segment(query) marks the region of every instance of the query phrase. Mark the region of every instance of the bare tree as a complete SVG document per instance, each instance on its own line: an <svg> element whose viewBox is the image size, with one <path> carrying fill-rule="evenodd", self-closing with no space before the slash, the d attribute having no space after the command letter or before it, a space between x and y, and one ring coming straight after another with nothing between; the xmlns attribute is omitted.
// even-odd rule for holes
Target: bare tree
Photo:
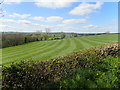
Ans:
<svg viewBox="0 0 120 90"><path fill-rule="evenodd" d="M5 11L1 8L0 9L0 17L4 17L4 15ZM0 0L0 4L1 6L4 2L4 0Z"/></svg>
<svg viewBox="0 0 120 90"><path fill-rule="evenodd" d="M46 35L47 33L48 35L51 31L51 29L49 28L45 28Z"/></svg>
<svg viewBox="0 0 120 90"><path fill-rule="evenodd" d="M40 34L41 35L42 34L42 30L38 30L37 29L36 34Z"/></svg>
<svg viewBox="0 0 120 90"><path fill-rule="evenodd" d="M42 30L38 30L35 32L36 40L39 41L40 40L41 42L42 38Z"/></svg>
<svg viewBox="0 0 120 90"><path fill-rule="evenodd" d="M61 39L65 38L65 36L66 36L64 32L61 32Z"/></svg>
<svg viewBox="0 0 120 90"><path fill-rule="evenodd" d="M0 4L2 4L4 1L5 0L0 0Z"/></svg>

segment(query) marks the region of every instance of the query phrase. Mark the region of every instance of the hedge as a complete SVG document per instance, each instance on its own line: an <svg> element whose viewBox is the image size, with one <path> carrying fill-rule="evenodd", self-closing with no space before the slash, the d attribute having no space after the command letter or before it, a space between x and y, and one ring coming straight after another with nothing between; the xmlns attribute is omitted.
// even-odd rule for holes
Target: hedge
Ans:
<svg viewBox="0 0 120 90"><path fill-rule="evenodd" d="M10 89L35 89L52 88L56 88L59 86L60 82L68 78L73 75L73 71L78 68L92 68L93 70L96 69L96 64L101 64L104 58L105 58L108 56L118 57L118 52L119 54L120 50L118 47L118 43L113 43L115 44L111 44L99 47L83 50L76 52L74 52L65 56L64 56L57 58L56 58L46 61L35 62L31 60L32 61L22 61L18 63L13 63L9 66L3 66L2 72L3 76L2 75L3 81L2 86L3 90Z"/></svg>

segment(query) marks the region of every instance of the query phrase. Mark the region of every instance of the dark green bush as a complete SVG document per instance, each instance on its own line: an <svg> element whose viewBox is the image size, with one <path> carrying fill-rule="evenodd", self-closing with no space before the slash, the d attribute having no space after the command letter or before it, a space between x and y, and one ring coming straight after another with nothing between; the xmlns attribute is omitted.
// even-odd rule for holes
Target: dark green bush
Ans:
<svg viewBox="0 0 120 90"><path fill-rule="evenodd" d="M86 50L78 51L80 52L75 52L65 56L57 58L52 59L48 61L35 62L29 61L23 61L18 63L14 63L7 67L4 66L3 69L3 81L2 85L3 89L23 89L27 88L26 89L30 88L31 89L52 88L50 87L55 88L60 86L60 81L62 81L72 76L74 76L74 71L79 68L87 69L91 68L92 70L101 69L101 65L100 67L99 64L103 63L104 59L105 58L109 56L117 57L118 53L119 53L118 44L113 44L105 46L94 48ZM89 75L93 76L92 73ZM84 81L84 78L83 79Z"/></svg>

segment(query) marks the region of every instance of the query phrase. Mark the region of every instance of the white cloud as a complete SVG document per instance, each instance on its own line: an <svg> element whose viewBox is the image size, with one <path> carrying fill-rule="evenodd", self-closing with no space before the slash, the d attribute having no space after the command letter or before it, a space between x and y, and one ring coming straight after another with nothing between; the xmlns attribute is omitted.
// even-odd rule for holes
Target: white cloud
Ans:
<svg viewBox="0 0 120 90"><path fill-rule="evenodd" d="M50 16L52 17L47 17L46 20L48 22L55 23L53 22L58 22L64 19L62 18L64 17L56 16Z"/></svg>
<svg viewBox="0 0 120 90"><path fill-rule="evenodd" d="M0 22L5 23L16 23L16 21L12 19L0 19Z"/></svg>
<svg viewBox="0 0 120 90"><path fill-rule="evenodd" d="M45 22L54 23L59 22L63 20L63 17L57 16L52 16L45 18L46 17L37 16L35 17L30 17L30 19L38 21Z"/></svg>
<svg viewBox="0 0 120 90"><path fill-rule="evenodd" d="M12 3L18 4L24 1L25 0L5 0L4 3L7 4L14 4Z"/></svg>
<svg viewBox="0 0 120 90"><path fill-rule="evenodd" d="M22 31L20 32L28 31L28 32L41 30L44 31L46 27L50 28L52 30L50 31L57 32L62 32L60 31L67 32L71 32L86 33L98 33L102 32L101 33L109 31L112 32L118 32L118 29L116 24L110 24L103 26L105 25L97 25L89 24L87 23L87 19L83 19L85 18L81 19L70 19L62 20L64 21L60 24L57 24L51 25L48 23L44 24L34 23L31 21L25 20L21 20L5 19L0 19L0 26L2 29L0 30L7 31L19 31L17 32Z"/></svg>
<svg viewBox="0 0 120 90"><path fill-rule="evenodd" d="M10 24L14 23L19 24L23 24L34 25L38 25L35 23L30 22L32 21L24 20L19 20L7 19L0 19L0 22L3 24Z"/></svg>
<svg viewBox="0 0 120 90"><path fill-rule="evenodd" d="M99 26L94 25L85 25L81 27L86 28L95 28Z"/></svg>
<svg viewBox="0 0 120 90"><path fill-rule="evenodd" d="M37 17L31 17L30 19L38 21L45 21L45 18L40 16L35 16Z"/></svg>
<svg viewBox="0 0 120 90"><path fill-rule="evenodd" d="M58 8L70 7L73 2L78 0L69 0L69 3L68 0L33 0L37 3L34 4L37 5L39 7L43 7L55 9Z"/></svg>
<svg viewBox="0 0 120 90"><path fill-rule="evenodd" d="M69 24L64 24L64 23L56 25L51 25L43 24L33 23L26 20L20 20L16 21L18 23L13 24L9 24L5 23L0 25L1 29L2 28L1 30L6 31L15 31L26 32L24 31L30 32L34 32L40 30L42 30L44 33L44 31L46 27L50 28L52 32L62 32L60 31L66 32L70 32L85 33L102 33L106 32L110 31L108 32L113 32L114 29L114 32L118 32L118 30L115 25L109 25L101 26L103 25L99 26L98 25L94 25L90 24L90 25L85 24L87 25L82 25L76 24L76 26ZM7 21L12 22L12 20L4 20Z"/></svg>
<svg viewBox="0 0 120 90"><path fill-rule="evenodd" d="M22 18L26 18L32 15L28 14L20 14L14 13L8 16L11 17L17 17Z"/></svg>
<svg viewBox="0 0 120 90"><path fill-rule="evenodd" d="M58 24L54 26L54 27L56 31L61 31L61 30L65 32L71 32L84 33L100 33L109 32L107 31L112 32L118 32L118 28L116 26L112 25L108 24L110 25L94 25L92 24L88 25L90 24L82 25L77 24L76 26L69 24Z"/></svg>
<svg viewBox="0 0 120 90"><path fill-rule="evenodd" d="M74 15L87 15L91 13L93 13L97 10L95 9L100 9L103 4L102 2L96 2L96 4L91 4L85 2L81 3L78 7L76 7L72 10L69 12L69 14Z"/></svg>
<svg viewBox="0 0 120 90"><path fill-rule="evenodd" d="M83 24L87 22L87 20L85 19L66 19L68 20L64 20L63 23L66 24Z"/></svg>
<svg viewBox="0 0 120 90"><path fill-rule="evenodd" d="M29 24L31 24L31 22L26 20L18 20L18 23Z"/></svg>
<svg viewBox="0 0 120 90"><path fill-rule="evenodd" d="M113 32L113 30L116 32L117 29L116 28L114 25L101 25L100 27L99 25L83 25L83 26L81 26L81 27L83 30L81 30L81 32L89 32L89 33L105 33L105 32ZM83 31L84 30L84 31Z"/></svg>
<svg viewBox="0 0 120 90"><path fill-rule="evenodd" d="M10 25L2 24L1 26L0 24L0 28L2 28L0 31L1 32L13 32L22 31L22 29L20 28L15 27Z"/></svg>
<svg viewBox="0 0 120 90"><path fill-rule="evenodd" d="M30 21L26 20L20 20L6 19L0 19L0 28L2 28L0 31L16 31L14 32L19 31L17 32L21 31L19 32L29 31L27 32L38 30L40 29L42 25L37 23L34 23Z"/></svg>
<svg viewBox="0 0 120 90"><path fill-rule="evenodd" d="M75 31L75 27L70 25L63 24L59 24L55 26L55 30L57 30L57 32L61 32L59 31L66 32L71 32Z"/></svg>

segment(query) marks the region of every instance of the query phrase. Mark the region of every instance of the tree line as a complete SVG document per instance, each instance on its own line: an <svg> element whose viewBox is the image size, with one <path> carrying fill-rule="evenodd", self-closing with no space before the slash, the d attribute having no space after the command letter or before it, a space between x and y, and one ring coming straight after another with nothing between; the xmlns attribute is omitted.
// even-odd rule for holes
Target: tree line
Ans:
<svg viewBox="0 0 120 90"><path fill-rule="evenodd" d="M62 32L60 35L53 35L49 33L35 33L25 34L21 33L15 34L9 34L3 33L2 36L2 41L1 39L2 42L0 44L0 48L11 47L11 46L15 46L27 43L37 41L52 40L62 39L65 38L66 34L65 36L65 33Z"/></svg>

